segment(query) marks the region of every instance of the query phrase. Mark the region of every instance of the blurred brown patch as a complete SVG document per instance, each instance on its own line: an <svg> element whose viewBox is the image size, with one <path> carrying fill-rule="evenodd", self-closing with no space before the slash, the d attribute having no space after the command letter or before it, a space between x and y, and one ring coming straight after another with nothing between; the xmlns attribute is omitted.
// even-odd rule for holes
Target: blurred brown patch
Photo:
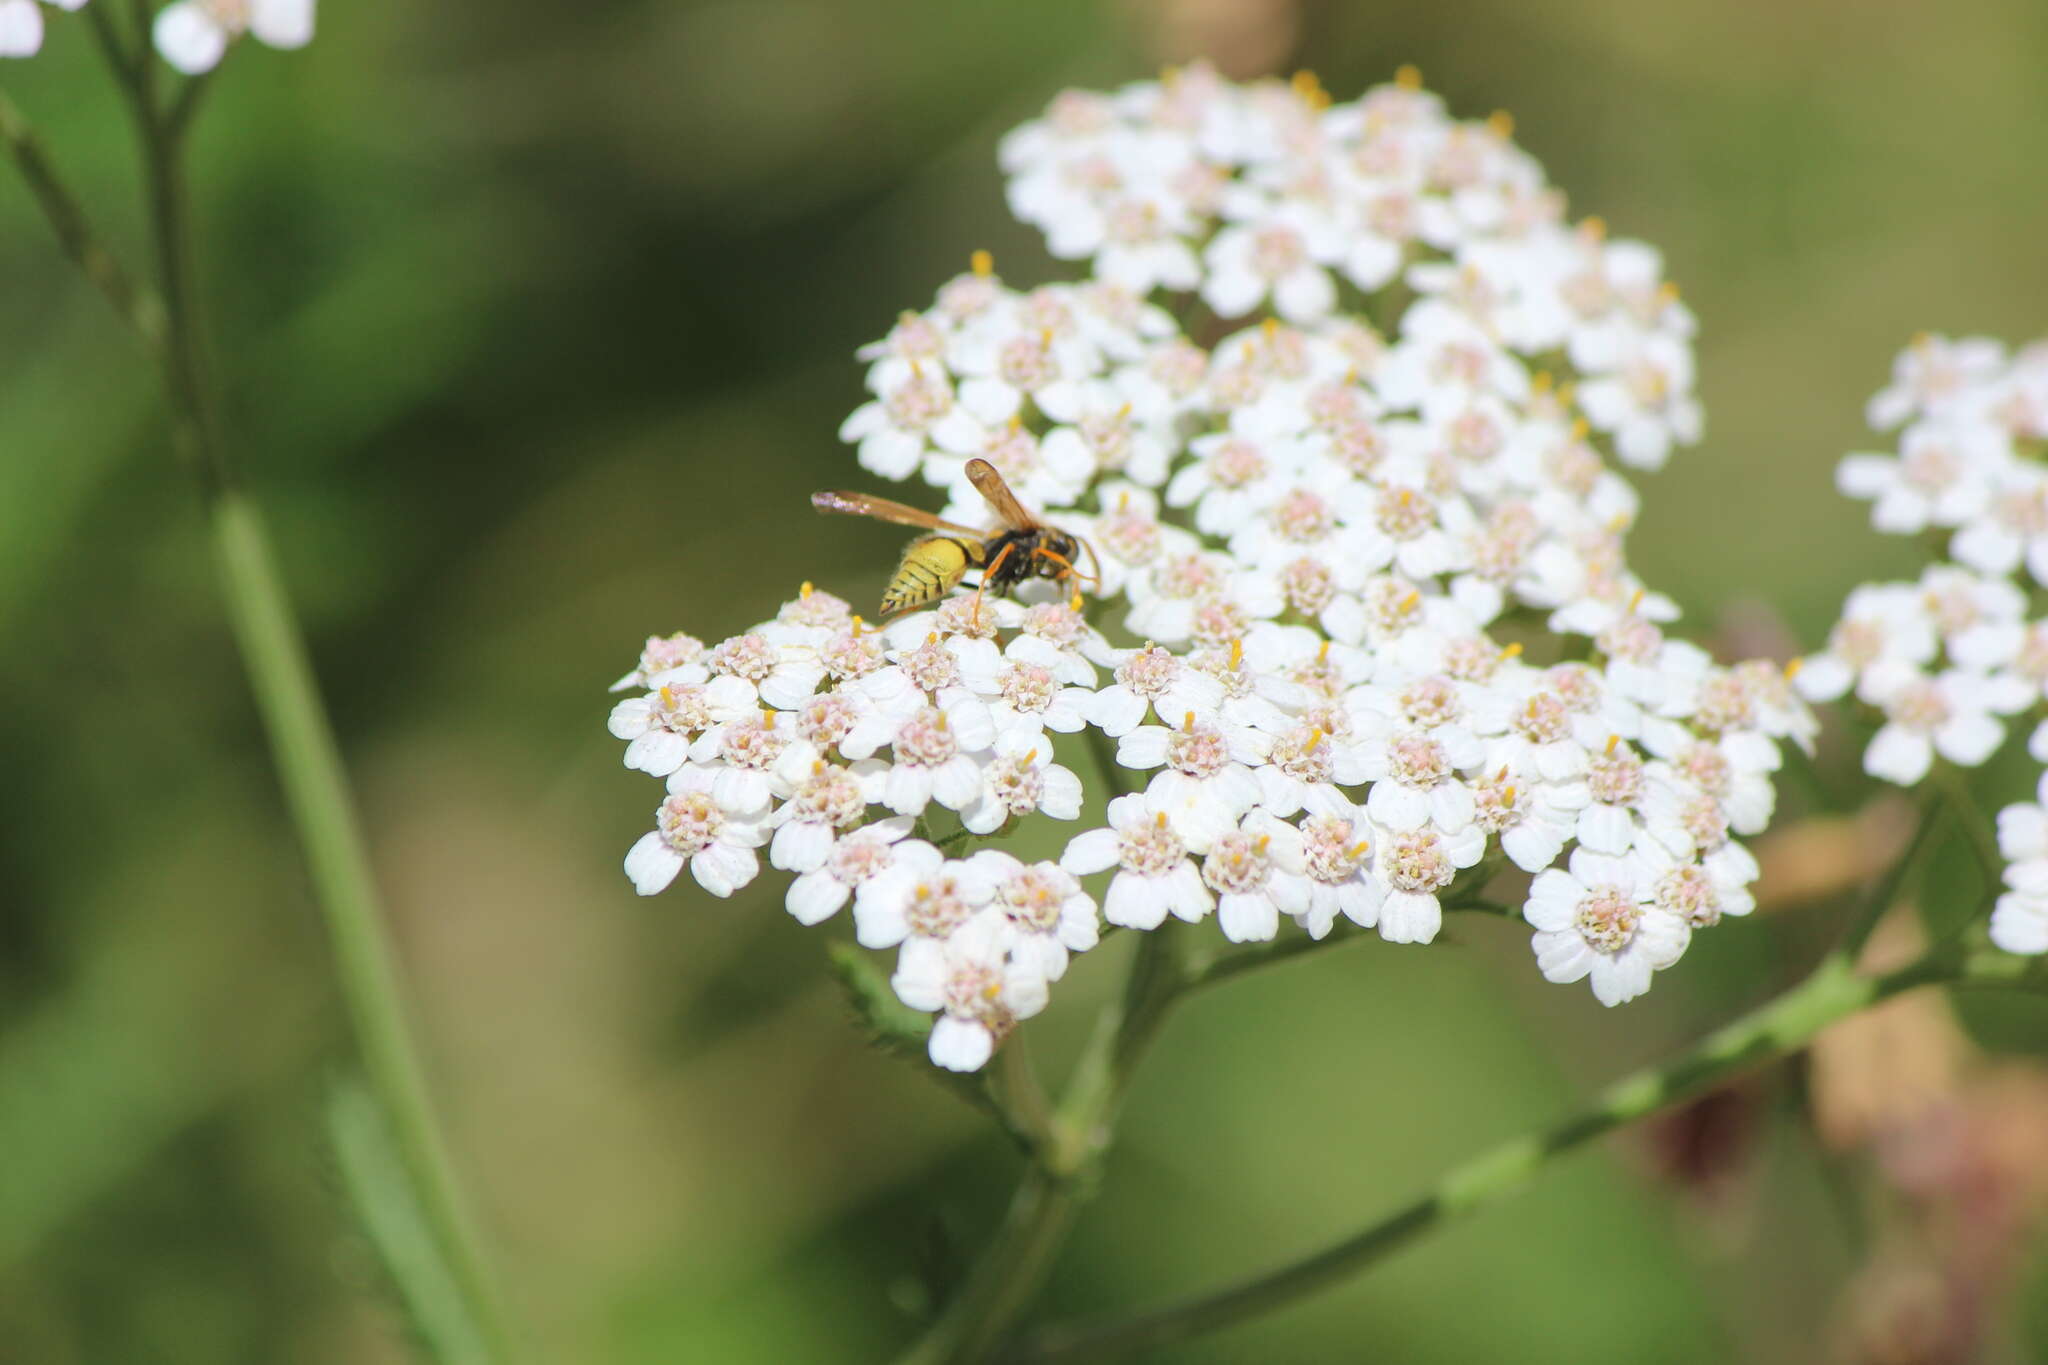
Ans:
<svg viewBox="0 0 2048 1365"><path fill-rule="evenodd" d="M1885 868L1910 836L1915 817L1912 803L1902 796L1884 796L1853 816L1815 816L1775 829L1752 844L1763 871L1756 885L1758 908L1768 912L1807 905L1840 896L1863 885Z"/></svg>
<svg viewBox="0 0 2048 1365"><path fill-rule="evenodd" d="M1159 61L1172 65L1205 59L1230 78L1239 80L1274 74L1286 64L1300 37L1301 17L1298 0L1134 0L1131 6L1147 46Z"/></svg>

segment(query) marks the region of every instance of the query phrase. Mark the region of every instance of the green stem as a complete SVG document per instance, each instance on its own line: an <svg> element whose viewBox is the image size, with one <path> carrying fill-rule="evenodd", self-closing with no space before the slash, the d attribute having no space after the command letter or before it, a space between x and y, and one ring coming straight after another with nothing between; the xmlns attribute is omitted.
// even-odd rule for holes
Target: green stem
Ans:
<svg viewBox="0 0 2048 1365"><path fill-rule="evenodd" d="M1844 964L1852 965L1884 916L1896 903L1907 879L1946 813L1938 788L1923 803L1916 827L1906 846L1893 860L1882 876L1874 883L1853 917L1834 955Z"/></svg>
<svg viewBox="0 0 2048 1365"><path fill-rule="evenodd" d="M1137 1065L1156 1036L1182 986L1176 926L1170 924L1143 936L1121 1001L1104 1012L1010 1206L1009 1211L964 1284L920 1340L899 1360L898 1365L962 1365L984 1359L1029 1305L1048 1276L1077 1211L1098 1185L1101 1162L1112 1141L1117 1113Z"/></svg>
<svg viewBox="0 0 2048 1365"><path fill-rule="evenodd" d="M171 112L158 106L154 65L143 48L152 7L139 0L134 11L143 39L125 43L101 5L92 6L93 27L138 123L147 182L150 225L160 276L155 294L134 281L102 244L16 107L0 95L0 134L67 254L145 341L163 372L175 445L202 488L232 628L334 948L337 973L371 1086L382 1104L426 1222L438 1240L493 1360L508 1360L510 1340L461 1197L403 1003L398 971L341 759L274 552L256 509L236 485L222 452L204 373L192 280L182 134L193 105L183 98Z"/></svg>
<svg viewBox="0 0 2048 1365"><path fill-rule="evenodd" d="M152 290L136 281L92 228L82 206L63 181L22 112L4 93L0 93L0 137L54 232L63 251L155 353L159 353L165 342L166 321L162 304Z"/></svg>
<svg viewBox="0 0 2048 1365"><path fill-rule="evenodd" d="M1362 1230L1314 1254L1207 1294L1128 1316L1053 1325L1025 1338L998 1358L1010 1365L1130 1358L1276 1310L1361 1271L1450 1219L1486 1206L1525 1186L1551 1158L1576 1149L1621 1125L1648 1116L1750 1068L1802 1048L1822 1029L1876 1003L1922 985L1944 983L2048 989L2048 961L1946 946L1893 973L1878 977L1857 977L1832 957L1815 974L1777 1000L1726 1026L1667 1065L1639 1072L1608 1087L1590 1107L1546 1132L1512 1138L1448 1173L1434 1189Z"/></svg>
<svg viewBox="0 0 2048 1365"><path fill-rule="evenodd" d="M335 953L336 969L367 1077L384 1110L422 1207L495 1359L508 1359L508 1342L477 1238L465 1209L431 1098L424 1064L409 1026L397 964L342 761L268 535L253 504L239 490L224 487L209 500L215 549L233 629Z"/></svg>

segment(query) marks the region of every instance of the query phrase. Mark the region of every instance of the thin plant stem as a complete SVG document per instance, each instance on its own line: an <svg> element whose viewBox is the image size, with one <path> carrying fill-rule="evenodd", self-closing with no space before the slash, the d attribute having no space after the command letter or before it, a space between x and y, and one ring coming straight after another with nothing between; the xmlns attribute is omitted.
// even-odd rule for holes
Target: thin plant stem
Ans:
<svg viewBox="0 0 2048 1365"><path fill-rule="evenodd" d="M1835 954L1844 962L1853 963L1885 914L1896 904L1906 881L1947 813L1938 790L1923 802L1916 828L1905 846L1870 889L1854 915Z"/></svg>
<svg viewBox="0 0 2048 1365"><path fill-rule="evenodd" d="M65 253L92 284L104 294L122 320L135 330L155 356L164 345L166 330L164 307L154 291L134 278L94 230L79 200L69 189L22 112L4 93L0 93L0 136Z"/></svg>
<svg viewBox="0 0 2048 1365"><path fill-rule="evenodd" d="M1304 1258L1206 1294L1134 1314L1050 1326L1026 1337L996 1358L1008 1365L1126 1359L1275 1311L1365 1269L1456 1217L1488 1206L1527 1185L1551 1161L1626 1123L1652 1115L1745 1070L1802 1048L1825 1027L1897 994L1932 983L2048 989L2048 959L2024 959L1996 952L1971 952L1951 943L1892 973L1877 977L1856 976L1835 958L1779 999L1711 1034L1701 1044L1661 1067L1646 1069L1609 1086L1589 1108L1546 1131L1512 1138L1449 1172L1428 1192L1356 1233Z"/></svg>
<svg viewBox="0 0 2048 1365"><path fill-rule="evenodd" d="M511 1360L510 1337L459 1189L406 1012L398 969L342 761L271 541L252 502L236 485L219 439L204 371L190 260L189 215L183 172L184 133L199 87L189 84L175 111L159 107L154 66L139 45L124 41L102 4L88 9L108 62L136 117L148 190L148 215L159 275L155 293L135 281L103 244L17 108L0 95L0 134L65 251L149 347L164 375L174 444L202 488L232 628L334 950L337 975L371 1088L384 1111L426 1223L439 1243L491 1360ZM146 0L137 0L134 23L145 36L152 12Z"/></svg>

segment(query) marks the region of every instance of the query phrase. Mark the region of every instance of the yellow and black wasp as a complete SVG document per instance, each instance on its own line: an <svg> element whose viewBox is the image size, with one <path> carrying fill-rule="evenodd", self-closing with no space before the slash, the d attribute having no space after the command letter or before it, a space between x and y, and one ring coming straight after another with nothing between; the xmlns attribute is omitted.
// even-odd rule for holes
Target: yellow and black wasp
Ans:
<svg viewBox="0 0 2048 1365"><path fill-rule="evenodd" d="M909 544L880 602L884 618L931 604L958 586L970 570L981 570L976 597L987 590L1005 595L1028 579L1098 578L1080 571L1074 561L1083 549L1094 560L1093 548L1080 538L1043 523L1023 507L993 466L979 457L966 462L965 476L994 511L996 526L985 531L950 522L911 506L860 492L820 491L810 499L819 510L866 517L929 531Z"/></svg>

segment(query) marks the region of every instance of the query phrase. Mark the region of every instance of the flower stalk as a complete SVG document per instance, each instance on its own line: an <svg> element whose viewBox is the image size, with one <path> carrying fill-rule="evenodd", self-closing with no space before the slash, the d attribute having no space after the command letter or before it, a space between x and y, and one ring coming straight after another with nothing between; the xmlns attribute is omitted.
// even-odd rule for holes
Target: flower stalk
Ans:
<svg viewBox="0 0 2048 1365"><path fill-rule="evenodd" d="M335 954L336 974L371 1090L382 1110L422 1221L440 1247L486 1361L511 1360L510 1339L433 1105L424 1062L407 1015L397 962L342 759L270 536L257 509L233 475L217 429L195 296L184 150L204 78L189 79L169 101L162 98L143 36L125 40L104 4L89 9L91 25L136 121L147 188L148 222L157 269L156 289L139 282L104 243L16 105L0 94L0 135L65 252L144 342L163 375L174 447L201 490L231 626ZM138 2L133 13L140 34L147 35L153 8Z"/></svg>
<svg viewBox="0 0 2048 1365"><path fill-rule="evenodd" d="M1792 1054L1834 1023L1914 988L1937 984L2048 990L2048 962L1949 944L1883 976L1858 976L1832 956L1807 980L1769 1004L1725 1026L1665 1065L1640 1071L1609 1086L1588 1108L1545 1131L1511 1138L1448 1172L1431 1190L1354 1234L1306 1257L1218 1290L1140 1313L1048 1326L997 1355L1007 1365L1032 1365L1130 1358L1264 1315L1356 1274L1451 1220L1490 1205L1527 1185L1549 1162L1623 1125L1648 1117L1758 1065Z"/></svg>

